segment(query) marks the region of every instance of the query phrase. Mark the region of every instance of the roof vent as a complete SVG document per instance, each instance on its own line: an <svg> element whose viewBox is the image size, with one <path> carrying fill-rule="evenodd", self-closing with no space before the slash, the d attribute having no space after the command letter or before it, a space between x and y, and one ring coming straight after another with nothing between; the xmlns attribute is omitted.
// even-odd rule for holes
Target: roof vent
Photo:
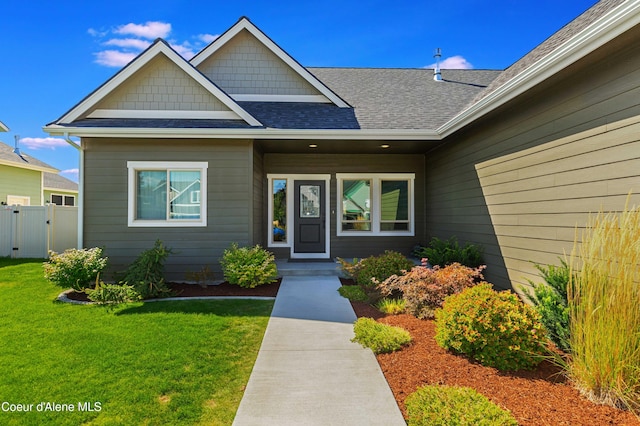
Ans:
<svg viewBox="0 0 640 426"><path fill-rule="evenodd" d="M19 143L19 139L20 139L19 135L15 135L14 137L15 143L13 151L13 153L19 156L22 156L20 152Z"/></svg>
<svg viewBox="0 0 640 426"><path fill-rule="evenodd" d="M441 49L436 47L434 57L436 60L433 79L438 82L442 81L442 77L440 67Z"/></svg>

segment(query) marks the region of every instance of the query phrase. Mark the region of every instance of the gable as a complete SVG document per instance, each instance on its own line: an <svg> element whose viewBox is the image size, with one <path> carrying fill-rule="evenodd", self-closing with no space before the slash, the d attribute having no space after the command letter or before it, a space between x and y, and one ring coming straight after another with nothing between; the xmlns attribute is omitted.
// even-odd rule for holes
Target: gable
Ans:
<svg viewBox="0 0 640 426"><path fill-rule="evenodd" d="M322 95L319 90L315 88L297 73L275 54L264 46L258 39L246 30L242 30L234 38L229 41L197 67L202 73L228 93L235 99L239 95L249 94L270 95Z"/></svg>
<svg viewBox="0 0 640 426"><path fill-rule="evenodd" d="M134 75L101 100L87 116L89 118L103 110L162 111L232 111L228 107L164 55L158 55L146 64Z"/></svg>

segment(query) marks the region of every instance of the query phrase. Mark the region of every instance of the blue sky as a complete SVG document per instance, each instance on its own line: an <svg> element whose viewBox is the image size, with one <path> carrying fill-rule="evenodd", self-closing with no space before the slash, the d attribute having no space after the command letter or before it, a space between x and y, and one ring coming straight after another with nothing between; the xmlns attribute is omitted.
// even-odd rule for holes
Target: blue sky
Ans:
<svg viewBox="0 0 640 426"><path fill-rule="evenodd" d="M433 53L436 46L442 49L443 68L504 69L594 4L596 0L493 0L436 0L356 1L352 0L294 1L196 1L156 0L151 2L130 0L112 0L108 2L56 1L35 1L7 1L2 7L2 34L0 38L0 120L11 129L8 133L0 133L0 140L13 146L15 135L20 135L22 151L56 167L68 178L77 180L78 155L75 149L58 139L49 138L41 127L58 118L113 75L131 58L157 37L164 37L179 53L188 58L235 23L242 16L246 16L304 66L421 68L434 64Z"/></svg>

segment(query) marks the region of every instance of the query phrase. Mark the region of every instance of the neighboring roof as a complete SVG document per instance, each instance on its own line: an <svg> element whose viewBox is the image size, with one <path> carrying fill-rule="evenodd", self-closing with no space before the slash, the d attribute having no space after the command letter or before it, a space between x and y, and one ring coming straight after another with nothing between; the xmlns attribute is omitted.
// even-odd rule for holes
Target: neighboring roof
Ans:
<svg viewBox="0 0 640 426"><path fill-rule="evenodd" d="M9 129L4 123L0 121L0 132L5 132L9 131Z"/></svg>
<svg viewBox="0 0 640 426"><path fill-rule="evenodd" d="M433 69L341 68L309 68L310 71L353 106L360 129L437 129L456 114L499 75L501 71L491 70L442 70L443 81L433 81Z"/></svg>
<svg viewBox="0 0 640 426"><path fill-rule="evenodd" d="M0 142L0 165L4 165L9 166L27 169L48 172L57 173L58 170L46 163L32 157L26 154L22 154L15 153L13 148L2 142Z"/></svg>
<svg viewBox="0 0 640 426"><path fill-rule="evenodd" d="M78 192L78 184L65 177L55 173L45 172L43 176L43 188L50 190L57 190L69 192Z"/></svg>

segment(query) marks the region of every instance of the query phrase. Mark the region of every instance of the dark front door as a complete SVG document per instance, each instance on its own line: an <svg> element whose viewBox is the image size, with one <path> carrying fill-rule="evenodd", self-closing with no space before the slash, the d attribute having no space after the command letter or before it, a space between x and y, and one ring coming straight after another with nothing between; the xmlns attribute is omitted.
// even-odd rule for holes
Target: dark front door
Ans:
<svg viewBox="0 0 640 426"><path fill-rule="evenodd" d="M294 188L294 209L295 213L294 226L294 253L324 253L326 248L326 218L324 202L325 198L325 181L319 180L295 181Z"/></svg>

